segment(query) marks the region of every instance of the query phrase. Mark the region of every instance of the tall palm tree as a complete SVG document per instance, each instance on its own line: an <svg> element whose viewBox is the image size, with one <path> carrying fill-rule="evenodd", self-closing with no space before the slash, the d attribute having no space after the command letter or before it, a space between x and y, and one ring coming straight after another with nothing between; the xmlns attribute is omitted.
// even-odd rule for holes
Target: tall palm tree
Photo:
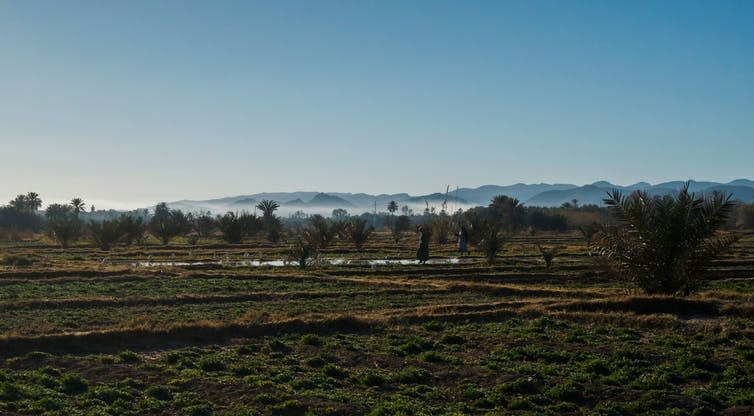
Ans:
<svg viewBox="0 0 754 416"><path fill-rule="evenodd" d="M390 201L387 206L387 208L391 215L393 215L398 209L398 204L395 202L397 201Z"/></svg>
<svg viewBox="0 0 754 416"><path fill-rule="evenodd" d="M70 204L73 208L75 214L77 217L79 213L84 211L85 207L85 204L82 198L74 197L70 202Z"/></svg>
<svg viewBox="0 0 754 416"><path fill-rule="evenodd" d="M36 212L41 206L42 205L42 201L39 197L39 195L35 192L28 192L26 196L26 202L27 206L32 212Z"/></svg>
<svg viewBox="0 0 754 416"><path fill-rule="evenodd" d="M272 200L263 200L257 204L256 208L260 209L263 213L263 216L267 218L274 216L274 211L278 209L280 206L276 201Z"/></svg>
<svg viewBox="0 0 754 416"><path fill-rule="evenodd" d="M18 211L25 211L29 209L26 195L21 194L16 196L13 200L9 201L9 206L10 206Z"/></svg>
<svg viewBox="0 0 754 416"><path fill-rule="evenodd" d="M519 200L505 195L498 195L493 198L489 206L497 218L502 230L508 232L513 232L519 230L523 223L525 215L525 209Z"/></svg>
<svg viewBox="0 0 754 416"><path fill-rule="evenodd" d="M735 241L735 237L718 235L717 230L725 224L735 205L730 196L717 192L705 197L689 192L689 182L676 195L652 196L639 190L626 197L618 190L611 191L604 201L619 224L613 227L604 227L595 241L601 252L614 262L621 271L648 293L675 294L687 294L702 286L704 272L714 260Z"/></svg>

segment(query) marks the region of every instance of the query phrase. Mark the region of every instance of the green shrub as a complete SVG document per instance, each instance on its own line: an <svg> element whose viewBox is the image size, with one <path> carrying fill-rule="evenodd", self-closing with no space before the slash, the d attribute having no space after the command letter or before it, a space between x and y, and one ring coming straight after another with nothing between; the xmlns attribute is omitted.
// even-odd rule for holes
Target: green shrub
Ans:
<svg viewBox="0 0 754 416"><path fill-rule="evenodd" d="M385 384L386 380L384 376L371 369L365 369L359 376L359 381L366 386L375 387Z"/></svg>
<svg viewBox="0 0 754 416"><path fill-rule="evenodd" d="M503 392L514 393L526 393L530 394L535 393L539 391L539 385L530 377L525 378L521 378L504 383L497 386L497 389Z"/></svg>
<svg viewBox="0 0 754 416"><path fill-rule="evenodd" d="M547 397L558 400L571 401L575 401L581 398L581 392L579 386L570 382L560 384L553 387L547 392Z"/></svg>
<svg viewBox="0 0 754 416"><path fill-rule="evenodd" d="M137 363L141 361L141 357L136 353L132 351L128 350L124 350L118 354L119 361L123 363Z"/></svg>
<svg viewBox="0 0 754 416"><path fill-rule="evenodd" d="M19 400L23 398L22 390L16 385L10 382L6 381L0 383L0 400L6 401L10 402Z"/></svg>
<svg viewBox="0 0 754 416"><path fill-rule="evenodd" d="M306 364L310 367L317 368L323 367L326 363L326 362L323 358L319 357L314 357L306 360Z"/></svg>
<svg viewBox="0 0 754 416"><path fill-rule="evenodd" d="M199 362L199 366L203 371L210 372L216 372L226 370L227 366L226 362L220 357L216 356L208 356L202 358Z"/></svg>
<svg viewBox="0 0 754 416"><path fill-rule="evenodd" d="M204 403L206 404L202 404L194 405L183 408L183 413L188 416L211 416L213 413L213 405Z"/></svg>
<svg viewBox="0 0 754 416"><path fill-rule="evenodd" d="M598 358L586 361L581 365L582 371L592 374L604 375L608 375L612 372L609 364L606 360Z"/></svg>
<svg viewBox="0 0 754 416"><path fill-rule="evenodd" d="M256 395L254 400L260 403L266 404L270 404L275 403L279 401L275 396L269 393L261 393Z"/></svg>
<svg viewBox="0 0 754 416"><path fill-rule="evenodd" d="M169 387L162 385L154 385L156 386L151 386L144 392L149 396L158 400L164 401L168 401L172 400L173 394Z"/></svg>
<svg viewBox="0 0 754 416"><path fill-rule="evenodd" d="M419 358L423 361L436 363L443 362L449 362L450 358L444 355L434 351L426 351L419 354Z"/></svg>
<svg viewBox="0 0 754 416"><path fill-rule="evenodd" d="M51 412L54 411L63 409L63 402L59 398L47 397L43 397L33 403L31 407L35 410Z"/></svg>
<svg viewBox="0 0 754 416"><path fill-rule="evenodd" d="M83 393L87 391L89 386L89 382L77 374L69 374L64 375L60 380L61 390L63 392L70 395L75 395Z"/></svg>
<svg viewBox="0 0 754 416"><path fill-rule="evenodd" d="M332 377L338 379L344 378L347 374L345 370L334 364L329 363L324 365L321 372L327 376Z"/></svg>
<svg viewBox="0 0 754 416"><path fill-rule="evenodd" d="M465 339L461 336L452 334L445 334L440 338L440 342L444 344L455 345L460 345L465 343Z"/></svg>
<svg viewBox="0 0 754 416"><path fill-rule="evenodd" d="M272 406L270 410L273 415L301 415L305 413L308 407L297 400L288 400L279 404Z"/></svg>
<svg viewBox="0 0 754 416"><path fill-rule="evenodd" d="M301 337L301 342L306 345L315 346L320 346L323 344L322 340L318 335L314 334L307 334Z"/></svg>
<svg viewBox="0 0 754 416"><path fill-rule="evenodd" d="M515 398L510 400L507 406L508 410L530 410L534 408L533 404L528 400L524 398Z"/></svg>
<svg viewBox="0 0 754 416"><path fill-rule="evenodd" d="M24 267L28 267L33 265L33 260L27 257L15 255L10 255L3 257L2 265L7 266Z"/></svg>
<svg viewBox="0 0 754 416"><path fill-rule="evenodd" d="M102 401L108 404L112 404L114 402L119 399L126 401L130 401L134 398L129 392L108 386L100 385L94 387L91 392L91 396L93 396Z"/></svg>
<svg viewBox="0 0 754 416"><path fill-rule="evenodd" d="M431 380L432 375L428 370L421 368L412 367L408 367L403 369L396 373L394 373L390 376L390 380L395 382L402 383L423 383L425 384Z"/></svg>
<svg viewBox="0 0 754 416"><path fill-rule="evenodd" d="M286 353L291 351L291 348L281 341L277 339L272 339L274 340L269 341L268 345L269 351L275 352Z"/></svg>
<svg viewBox="0 0 754 416"><path fill-rule="evenodd" d="M431 321L422 325L423 328L429 331L433 331L438 332L445 330L447 325L444 323L436 321Z"/></svg>

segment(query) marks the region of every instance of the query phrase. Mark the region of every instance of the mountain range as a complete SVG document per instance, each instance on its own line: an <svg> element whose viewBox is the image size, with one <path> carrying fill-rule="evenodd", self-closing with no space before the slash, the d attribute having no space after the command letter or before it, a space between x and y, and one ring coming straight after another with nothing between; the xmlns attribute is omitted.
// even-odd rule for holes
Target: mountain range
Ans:
<svg viewBox="0 0 754 416"><path fill-rule="evenodd" d="M446 209L452 211L456 209L488 204L492 198L498 195L505 195L518 199L528 206L556 207L575 200L580 205L590 204L603 205L603 200L609 191L616 189L626 192L643 189L652 195L660 195L672 193L680 189L687 182L683 181L675 181L653 184L642 182L626 186L617 185L604 181L598 181L593 183L581 186L572 184L526 184L520 183L505 186L493 185L486 185L475 188L459 188L448 192L414 196L404 193L371 195L366 193L312 192L292 192L260 193L205 200L183 200L170 203L168 205L188 212L209 211L220 213L228 211L254 211L256 204L265 199L277 201L280 205L280 213L284 215L298 211L327 214L336 208L342 208L354 213L377 210L385 211L388 203L393 200L400 206L407 206L416 213L428 207L440 210L445 202ZM708 193L719 191L732 195L733 199L748 203L754 202L754 181L746 179L739 179L726 183L689 180L690 191L698 193Z"/></svg>

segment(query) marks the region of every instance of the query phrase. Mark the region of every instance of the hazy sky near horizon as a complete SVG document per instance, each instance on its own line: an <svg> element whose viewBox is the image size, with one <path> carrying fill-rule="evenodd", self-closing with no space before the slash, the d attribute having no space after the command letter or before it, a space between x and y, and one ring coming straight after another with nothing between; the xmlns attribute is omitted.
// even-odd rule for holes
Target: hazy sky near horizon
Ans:
<svg viewBox="0 0 754 416"><path fill-rule="evenodd" d="M754 175L754 1L276 1L0 1L0 204L20 193L36 190L46 202L78 196L104 204L101 208L136 206L185 198L196 199L270 191L323 191L426 194L457 186L546 182L588 183L601 179L620 184L687 179L727 181Z"/></svg>

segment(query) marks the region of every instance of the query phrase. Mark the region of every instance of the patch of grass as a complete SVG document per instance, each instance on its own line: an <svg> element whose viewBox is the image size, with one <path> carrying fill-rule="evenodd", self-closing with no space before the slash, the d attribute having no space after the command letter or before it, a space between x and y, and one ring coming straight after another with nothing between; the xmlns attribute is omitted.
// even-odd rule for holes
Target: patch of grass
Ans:
<svg viewBox="0 0 754 416"><path fill-rule="evenodd" d="M407 367L390 375L389 380L393 382L411 384L427 384L431 381L432 375L428 370L422 368L412 367Z"/></svg>
<svg viewBox="0 0 754 416"><path fill-rule="evenodd" d="M89 382L78 374L66 373L60 380L60 387L62 392L69 395L76 395L81 394L87 391L89 387Z"/></svg>
<svg viewBox="0 0 754 416"><path fill-rule="evenodd" d="M314 334L307 334L301 337L301 342L306 345L315 346L319 346L323 345L323 341L322 340L318 335Z"/></svg>
<svg viewBox="0 0 754 416"><path fill-rule="evenodd" d="M576 401L582 398L581 389L579 386L571 382L567 382L565 383L556 385L549 390L546 394L547 397L558 400L569 401Z"/></svg>
<svg viewBox="0 0 754 416"><path fill-rule="evenodd" d="M222 357L213 355L204 357L199 360L199 368L204 371L209 372L217 372L224 371L227 367L227 363Z"/></svg>
<svg viewBox="0 0 754 416"><path fill-rule="evenodd" d="M338 379L346 378L347 373L344 369L334 364L328 363L323 366L321 371L324 375Z"/></svg>
<svg viewBox="0 0 754 416"><path fill-rule="evenodd" d="M31 258L23 256L15 255L8 255L3 257L2 261L0 263L5 266L24 267L28 267L33 266L34 262Z"/></svg>
<svg viewBox="0 0 754 416"><path fill-rule="evenodd" d="M122 363L132 364L137 363L141 361L141 357L136 353L132 351L128 350L124 350L118 354L118 360Z"/></svg>

